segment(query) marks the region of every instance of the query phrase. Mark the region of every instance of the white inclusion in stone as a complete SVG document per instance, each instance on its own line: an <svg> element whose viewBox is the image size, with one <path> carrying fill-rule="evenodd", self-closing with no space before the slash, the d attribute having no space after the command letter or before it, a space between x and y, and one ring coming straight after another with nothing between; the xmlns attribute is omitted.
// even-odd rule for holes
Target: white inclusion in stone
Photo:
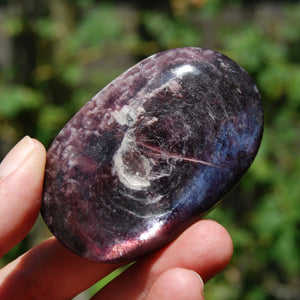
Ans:
<svg viewBox="0 0 300 300"><path fill-rule="evenodd" d="M209 55L212 55L216 52L212 51L214 50L209 49L205 50L205 53Z"/></svg>
<svg viewBox="0 0 300 300"><path fill-rule="evenodd" d="M185 75L189 73L196 73L196 74L200 72L193 66L188 64L186 64L181 66L180 66L176 68L173 72L176 76L181 76Z"/></svg>
<svg viewBox="0 0 300 300"><path fill-rule="evenodd" d="M253 87L256 93L259 93L259 91L256 85L253 86Z"/></svg>
<svg viewBox="0 0 300 300"><path fill-rule="evenodd" d="M141 114L144 113L144 108L140 106L134 107L133 107L129 105L124 105L121 110L112 112L112 115L117 122L121 125L123 126L125 125L131 127L135 124Z"/></svg>
<svg viewBox="0 0 300 300"><path fill-rule="evenodd" d="M114 162L113 170L113 174L117 174L120 181L127 187L134 190L142 190L150 186L150 175L153 163L150 159L144 156L137 152L133 133L127 133L124 137L122 142L119 148L116 152L113 158ZM138 156L138 162L134 164L134 162L127 158L126 160L125 156L129 157L132 152L132 160L135 160ZM138 170L136 168L138 164Z"/></svg>
<svg viewBox="0 0 300 300"><path fill-rule="evenodd" d="M132 174L128 171L128 167L124 164L122 157L122 151L117 151L117 152L114 158L114 163L115 171L117 171L118 176L121 182L127 187L134 190L142 190L150 186L151 184L150 180L148 180L147 175L149 175L151 167L150 166L149 160L143 157L141 160L142 168L149 174L144 174L147 176L140 176L139 172L134 173Z"/></svg>
<svg viewBox="0 0 300 300"><path fill-rule="evenodd" d="M135 137L132 129L127 131L125 135L119 148L114 155L113 159L113 163L112 174L117 175L119 179L123 185L130 189L137 190L145 190L151 185L151 181L168 175L171 173L160 171L162 172L153 172L153 168L155 165L155 161L139 152L139 150L135 140Z"/></svg>

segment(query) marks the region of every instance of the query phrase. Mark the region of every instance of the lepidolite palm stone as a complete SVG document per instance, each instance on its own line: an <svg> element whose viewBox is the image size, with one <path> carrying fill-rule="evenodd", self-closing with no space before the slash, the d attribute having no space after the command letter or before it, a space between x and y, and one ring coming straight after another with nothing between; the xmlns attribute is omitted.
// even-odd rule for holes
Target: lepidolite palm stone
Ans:
<svg viewBox="0 0 300 300"><path fill-rule="evenodd" d="M246 71L224 55L213 51L196 48L180 48L159 53L140 62L121 75L97 94L72 118L55 139L48 152L42 208L42 214L51 231L67 248L88 259L104 262L119 262L132 259L166 244L213 207L238 181L249 167L258 151L263 129L263 113L261 99L256 86Z"/></svg>

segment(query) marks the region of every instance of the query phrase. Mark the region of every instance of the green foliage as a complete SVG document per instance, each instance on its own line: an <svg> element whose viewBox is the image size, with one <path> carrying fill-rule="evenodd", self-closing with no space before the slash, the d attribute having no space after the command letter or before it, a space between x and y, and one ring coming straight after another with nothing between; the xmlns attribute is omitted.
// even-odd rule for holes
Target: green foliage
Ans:
<svg viewBox="0 0 300 300"><path fill-rule="evenodd" d="M97 9L93 10L84 17L79 25L73 33L68 37L69 41L68 42L70 47L69 51L78 51L83 48L92 47L101 47L101 45L119 41L122 37L122 24L116 11L113 6L103 5Z"/></svg>
<svg viewBox="0 0 300 300"><path fill-rule="evenodd" d="M276 26L268 27L247 20L237 27L226 27L222 32L222 41L227 54L234 58L247 70L252 73L263 97L266 124L262 145L257 158L238 190L242 197L250 193L253 197L250 214L241 214L239 219L233 219L231 224L225 223L228 228L235 228L231 232L235 244L236 254L233 260L233 265L243 267L243 286L239 295L230 299L297 299L287 293L286 298L280 298L276 296L276 289L273 291L268 288L263 288L264 284L274 287L291 285L299 280L300 268L299 246L300 240L299 232L300 224L300 190L299 186L300 170L299 144L300 140L300 98L299 55L295 55L293 51L300 41L300 34L293 29L300 24L294 20L300 17L299 4L285 10L285 15L280 18L276 19ZM250 277L253 273L258 275L256 281ZM243 258L243 253L253 256ZM247 265L242 265L242 261L248 261ZM242 228L242 224L247 227Z"/></svg>
<svg viewBox="0 0 300 300"><path fill-rule="evenodd" d="M125 1L121 5L90 0L71 1L49 1L47 13L39 14L33 18L24 11L13 15L7 14L0 33L6 38L1 43L5 50L5 41L10 49L7 61L0 55L0 140L8 144L0 148L7 149L23 135L28 134L39 139L47 146L71 116L97 92L120 73L142 58L157 51L175 47L188 46L213 47L237 61L252 75L261 92L265 109L265 130L262 145L254 164L235 190L226 197L222 204L207 216L222 222L232 236L235 250L232 261L226 270L206 286L207 299L298 299L300 276L300 184L300 45L300 4L281 4L280 13L276 10L272 14L263 15L263 6L243 7L240 1L223 1L215 0L183 1L187 9L181 9L177 0L172 0L169 11L159 11L155 9L137 10ZM101 282L92 289L92 294L105 283ZM19 250L23 247L15 247L14 256ZM234 17L228 19L228 11ZM272 6L268 6L267 11L272 11Z"/></svg>
<svg viewBox="0 0 300 300"><path fill-rule="evenodd" d="M159 13L149 11L143 14L143 23L145 28L148 32L155 40L159 44L160 48L164 49L180 47L189 46L195 44L199 44L201 36L198 30L190 24L181 20L176 19L171 17L164 13Z"/></svg>
<svg viewBox="0 0 300 300"><path fill-rule="evenodd" d="M27 110L37 109L41 105L43 100L40 94L34 90L29 88L25 86L20 86L16 85L12 86L7 85L9 86L0 87L0 92L1 96L0 101L0 118L8 119L12 119L18 116L22 111Z"/></svg>
<svg viewBox="0 0 300 300"><path fill-rule="evenodd" d="M110 282L122 273L128 268L135 263L130 263L118 268L105 277L101 280L95 284L91 287L90 286L89 293L91 297L104 287Z"/></svg>
<svg viewBox="0 0 300 300"><path fill-rule="evenodd" d="M59 132L59 131L64 125L68 120L69 115L63 107L47 105L48 106L45 106L40 110L37 122L38 125L36 135L40 141L44 143L45 144L49 144L53 138L53 136Z"/></svg>

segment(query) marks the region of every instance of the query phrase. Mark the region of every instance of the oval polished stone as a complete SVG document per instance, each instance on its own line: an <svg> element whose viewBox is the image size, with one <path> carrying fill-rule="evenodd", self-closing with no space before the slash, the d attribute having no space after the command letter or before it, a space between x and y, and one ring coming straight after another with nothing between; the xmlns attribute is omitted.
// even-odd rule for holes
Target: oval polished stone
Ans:
<svg viewBox="0 0 300 300"><path fill-rule="evenodd" d="M118 262L130 260L166 244L218 203L222 197L235 185L249 167L258 151L263 131L263 112L261 100L258 90L248 73L227 57L214 51L197 48L179 48L158 53L140 62L121 75L92 98L71 120L58 135L48 151L41 213L51 231L67 248L88 259L103 262Z"/></svg>

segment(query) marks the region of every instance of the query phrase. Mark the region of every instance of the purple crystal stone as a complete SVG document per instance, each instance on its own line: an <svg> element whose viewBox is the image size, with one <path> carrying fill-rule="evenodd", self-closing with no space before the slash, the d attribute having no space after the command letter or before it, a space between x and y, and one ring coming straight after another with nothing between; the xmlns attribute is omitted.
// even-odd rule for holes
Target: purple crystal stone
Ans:
<svg viewBox="0 0 300 300"><path fill-rule="evenodd" d="M260 94L249 74L229 58L215 51L196 48L180 48L162 52L151 56L126 71L97 94L70 120L55 139L48 152L41 213L51 231L67 248L88 259L101 262L115 262L128 261L164 245L169 242L219 202L221 198L236 184L250 166L259 148L263 130L263 112Z"/></svg>

